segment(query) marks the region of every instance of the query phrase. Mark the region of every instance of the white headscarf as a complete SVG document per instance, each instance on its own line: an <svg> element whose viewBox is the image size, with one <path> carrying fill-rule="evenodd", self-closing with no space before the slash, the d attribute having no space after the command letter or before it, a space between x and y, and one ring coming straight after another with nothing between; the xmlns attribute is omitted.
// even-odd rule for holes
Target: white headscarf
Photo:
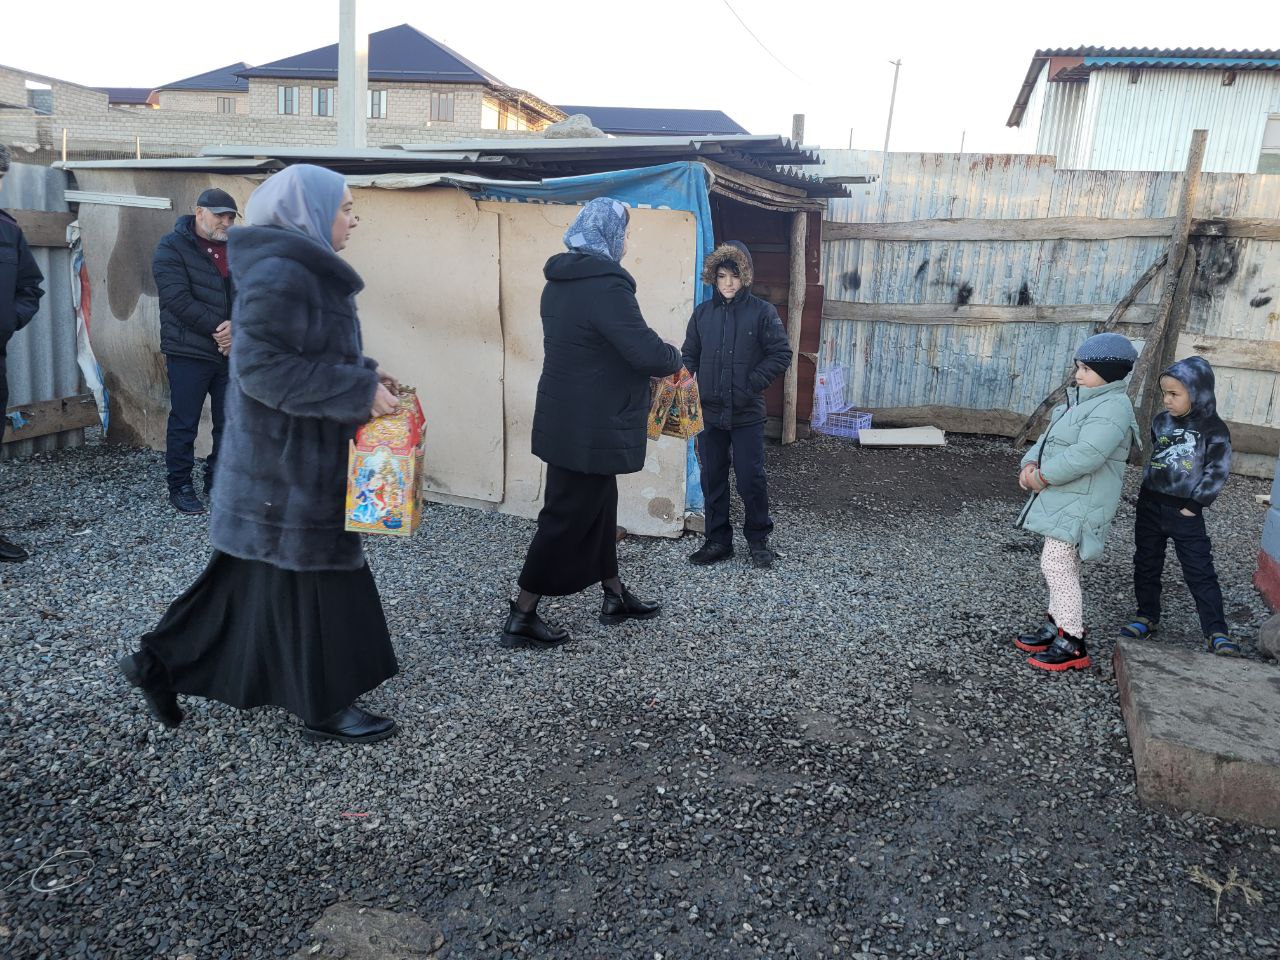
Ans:
<svg viewBox="0 0 1280 960"><path fill-rule="evenodd" d="M306 164L290 166L268 178L250 197L245 210L246 220L254 226L276 226L299 232L332 250L332 224L342 203L346 184L342 175L322 167Z"/></svg>

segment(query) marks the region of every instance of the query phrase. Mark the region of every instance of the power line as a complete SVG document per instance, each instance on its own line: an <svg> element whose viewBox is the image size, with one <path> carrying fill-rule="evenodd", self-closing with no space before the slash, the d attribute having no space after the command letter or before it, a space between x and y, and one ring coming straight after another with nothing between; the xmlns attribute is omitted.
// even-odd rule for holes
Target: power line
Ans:
<svg viewBox="0 0 1280 960"><path fill-rule="evenodd" d="M729 2L729 0L723 0L725 5L747 32L765 52L781 66L795 77L803 82L808 82L793 70L768 48L763 42L750 28Z"/></svg>

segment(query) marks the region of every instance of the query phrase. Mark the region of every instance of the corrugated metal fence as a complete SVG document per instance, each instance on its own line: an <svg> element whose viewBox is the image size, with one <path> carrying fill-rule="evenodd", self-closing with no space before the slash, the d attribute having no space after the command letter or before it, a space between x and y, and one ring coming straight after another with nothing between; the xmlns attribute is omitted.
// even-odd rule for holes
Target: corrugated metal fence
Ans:
<svg viewBox="0 0 1280 960"><path fill-rule="evenodd" d="M948 408L954 429L964 429L966 410L990 432L1010 434L1064 377L1074 349L1167 247L1168 236L1130 236L1114 239L972 240L828 239L839 232L829 226L823 238L823 277L826 293L820 369L837 363L848 369L846 402L870 409ZM882 198L879 185L853 186L854 198L830 201L827 223L886 224L954 218L979 218L989 221L1068 217L1131 219L1174 217L1183 173L1063 171L1046 155L890 154ZM1247 427L1245 444L1274 460L1280 432L1275 430L1280 366L1280 241L1236 237L1193 236L1199 263L1181 354L1201 352L1217 367L1219 410L1228 421ZM1200 179L1195 218L1275 218L1280 210L1280 176L1205 173ZM824 177L873 173L881 169L878 151L824 151ZM1160 276L1139 296L1132 318L1149 322L1162 285ZM1005 307L1044 307L1036 322L1016 322L1029 313ZM984 323L982 305L997 306L1002 319ZM1135 325L1125 331L1140 341L1143 328ZM1065 305L1080 305L1074 312L1052 310Z"/></svg>
<svg viewBox="0 0 1280 960"><path fill-rule="evenodd" d="M81 376L77 361L77 332L70 277L71 253L67 247L33 246L31 250L44 277L44 293L36 317L8 343L7 372L10 408L77 395L81 392ZM0 183L0 208L15 211L67 212L69 208L64 196L68 174L43 166L14 163ZM83 444L83 427L5 444L0 449L0 459Z"/></svg>

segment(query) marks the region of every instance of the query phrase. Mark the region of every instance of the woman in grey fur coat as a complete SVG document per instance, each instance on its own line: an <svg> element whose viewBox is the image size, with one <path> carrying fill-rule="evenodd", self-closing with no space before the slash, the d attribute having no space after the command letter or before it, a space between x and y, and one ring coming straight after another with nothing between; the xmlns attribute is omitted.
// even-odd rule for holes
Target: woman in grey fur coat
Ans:
<svg viewBox="0 0 1280 960"><path fill-rule="evenodd" d="M353 701L395 674L398 669L381 603L357 534L344 532L343 513L348 445L361 423L397 409L394 385L364 353L354 299L364 283L338 255L355 224L351 195L341 175L318 167L298 164L272 176L251 196L245 212L251 225L230 232L229 259L237 278L226 427L209 529L214 552L207 569L120 665L127 679L142 691L154 716L170 727L184 719L175 694L203 695L242 708L275 704L301 717L307 739L371 742L394 734L395 721L363 711Z"/></svg>

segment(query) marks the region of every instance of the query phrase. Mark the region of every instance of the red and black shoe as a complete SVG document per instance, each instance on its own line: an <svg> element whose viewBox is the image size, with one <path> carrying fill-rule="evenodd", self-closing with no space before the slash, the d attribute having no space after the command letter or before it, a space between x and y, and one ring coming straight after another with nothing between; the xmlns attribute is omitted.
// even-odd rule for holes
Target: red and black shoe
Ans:
<svg viewBox="0 0 1280 960"><path fill-rule="evenodd" d="M1030 653L1038 653L1048 649L1056 638L1058 634L1057 626L1052 616L1046 612L1044 624L1033 632L1025 632L1015 636L1014 645L1020 650Z"/></svg>
<svg viewBox="0 0 1280 960"><path fill-rule="evenodd" d="M1086 669L1092 665L1083 637L1075 637L1058 628L1055 639L1047 649L1034 655L1027 660L1028 666L1051 671L1063 671L1075 669Z"/></svg>

